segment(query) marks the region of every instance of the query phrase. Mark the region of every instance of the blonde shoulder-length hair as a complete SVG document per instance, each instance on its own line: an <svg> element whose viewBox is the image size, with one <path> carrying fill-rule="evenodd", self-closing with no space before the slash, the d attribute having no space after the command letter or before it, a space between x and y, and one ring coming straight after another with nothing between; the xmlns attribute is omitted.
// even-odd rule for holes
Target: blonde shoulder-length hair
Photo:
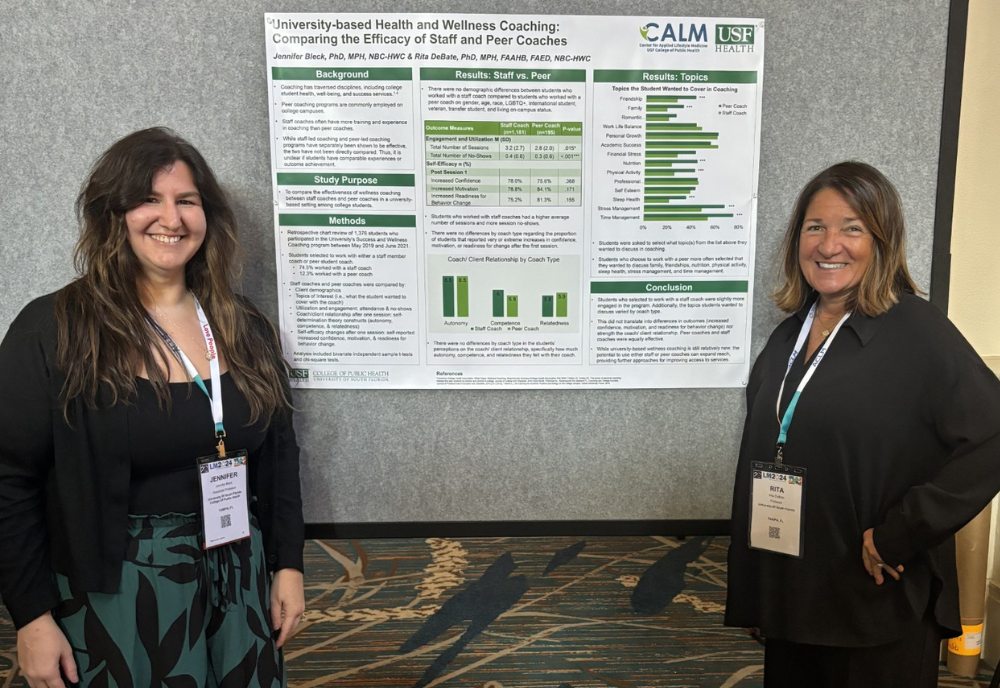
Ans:
<svg viewBox="0 0 1000 688"><path fill-rule="evenodd" d="M897 303L902 292L921 293L908 272L906 260L904 215L899 194L891 182L875 168L863 162L847 161L829 167L812 178L800 192L787 226L782 246L781 283L771 295L779 309L789 313L797 311L809 302L814 289L806 282L799 264L799 239L807 208L815 195L825 189L832 189L841 194L871 233L873 240L872 258L859 283L847 300L847 309L871 317L884 313Z"/></svg>

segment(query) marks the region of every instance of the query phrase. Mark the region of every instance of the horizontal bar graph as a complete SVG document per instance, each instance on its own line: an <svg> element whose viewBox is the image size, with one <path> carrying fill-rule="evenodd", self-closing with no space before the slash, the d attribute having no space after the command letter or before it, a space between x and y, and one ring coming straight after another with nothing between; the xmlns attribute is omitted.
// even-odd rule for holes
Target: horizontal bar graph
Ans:
<svg viewBox="0 0 1000 688"><path fill-rule="evenodd" d="M719 131L705 131L695 122L683 122L673 121L690 105L687 101L697 100L697 96L668 95L646 95L645 153L643 221L670 223L676 221L693 222L708 221L715 218L732 218L732 214L713 212L726 207L722 205L681 205L674 202L689 200L700 184L697 166L700 160L696 156L703 152L718 149Z"/></svg>

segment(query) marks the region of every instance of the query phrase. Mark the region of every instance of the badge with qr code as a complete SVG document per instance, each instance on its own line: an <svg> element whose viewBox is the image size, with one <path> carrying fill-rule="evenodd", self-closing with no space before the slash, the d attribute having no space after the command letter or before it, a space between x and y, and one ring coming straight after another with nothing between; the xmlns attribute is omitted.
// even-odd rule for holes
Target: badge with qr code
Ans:
<svg viewBox="0 0 1000 688"><path fill-rule="evenodd" d="M225 453L222 457L216 454L199 458L198 462L202 501L203 546L206 550L250 537L247 453L244 449Z"/></svg>
<svg viewBox="0 0 1000 688"><path fill-rule="evenodd" d="M779 465L773 463L751 462L751 493L749 539L749 547L801 558L804 544L803 517L806 469L785 464Z"/></svg>

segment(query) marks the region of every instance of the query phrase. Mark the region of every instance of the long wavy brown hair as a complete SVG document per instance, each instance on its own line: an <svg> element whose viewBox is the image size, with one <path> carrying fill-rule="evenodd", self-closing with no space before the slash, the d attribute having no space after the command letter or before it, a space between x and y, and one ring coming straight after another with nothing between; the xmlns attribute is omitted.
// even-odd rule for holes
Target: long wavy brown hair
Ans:
<svg viewBox="0 0 1000 688"><path fill-rule="evenodd" d="M114 143L97 161L75 203L81 231L73 258L79 277L57 293L55 302L58 331L57 365L66 376L62 392L65 415L73 399L79 397L92 407L105 398L112 404L135 399L137 373L144 368L152 383L161 406L169 410L171 398L166 374L153 355L154 346L164 358L169 355L147 324L147 313L139 298L137 283L143 270L128 241L125 214L150 195L154 173L182 160L191 170L203 204L207 227L203 244L185 267L187 285L202 304L234 381L251 409L251 424L287 407L287 365L282 358L277 331L253 304L233 291L242 271L236 219L226 196L204 158L193 146L168 128L152 128L135 132Z"/></svg>
<svg viewBox="0 0 1000 688"><path fill-rule="evenodd" d="M781 283L771 295L779 309L793 313L807 304L814 292L803 276L799 263L799 241L806 212L814 196L824 189L832 189L841 194L872 234L873 252L871 261L857 286L847 298L846 309L873 317L885 312L895 304L903 292L922 294L909 274L906 259L904 214L900 197L894 186L879 170L865 163L848 160L823 170L807 183L799 195L787 226L782 246Z"/></svg>

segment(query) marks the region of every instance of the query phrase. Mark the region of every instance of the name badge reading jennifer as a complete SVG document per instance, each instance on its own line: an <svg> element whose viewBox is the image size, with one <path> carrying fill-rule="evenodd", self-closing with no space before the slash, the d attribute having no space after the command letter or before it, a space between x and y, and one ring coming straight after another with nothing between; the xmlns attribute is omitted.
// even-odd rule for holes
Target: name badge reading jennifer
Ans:
<svg viewBox="0 0 1000 688"><path fill-rule="evenodd" d="M198 459L202 499L204 548L209 549L250 537L248 498L248 482L247 451L241 450L227 453L221 457L216 454Z"/></svg>
<svg viewBox="0 0 1000 688"><path fill-rule="evenodd" d="M751 462L751 506L749 544L751 548L764 550L796 557L802 557L803 541L802 525L806 471L800 467L759 462Z"/></svg>

